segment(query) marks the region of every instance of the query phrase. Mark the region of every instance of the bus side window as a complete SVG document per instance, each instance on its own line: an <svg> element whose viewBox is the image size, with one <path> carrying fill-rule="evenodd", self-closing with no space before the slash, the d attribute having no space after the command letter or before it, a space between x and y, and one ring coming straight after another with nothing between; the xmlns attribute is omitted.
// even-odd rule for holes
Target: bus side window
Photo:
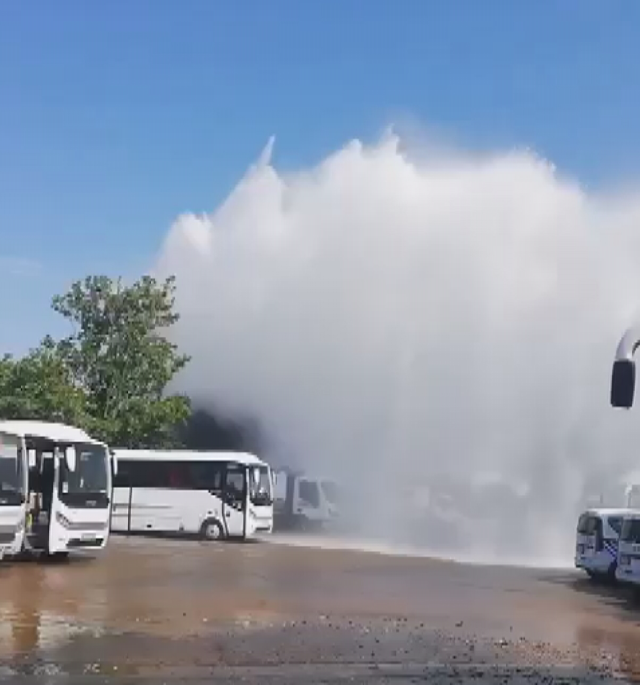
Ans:
<svg viewBox="0 0 640 685"><path fill-rule="evenodd" d="M171 462L166 464L166 478L168 478L168 487L175 489L193 489L192 482L191 473L188 468L188 464L184 462Z"/></svg>
<svg viewBox="0 0 640 685"><path fill-rule="evenodd" d="M608 520L608 524L611 529L619 536L621 532L622 526L622 517L610 517Z"/></svg>
<svg viewBox="0 0 640 685"><path fill-rule="evenodd" d="M121 488L121 487L128 488L130 483L130 462L120 462L118 465L118 473L113 476L113 486Z"/></svg>
<svg viewBox="0 0 640 685"><path fill-rule="evenodd" d="M208 473L207 482L210 483L210 489L217 493L221 493L223 488L223 479L224 469L222 465L215 463L211 463L207 465L209 466Z"/></svg>
<svg viewBox="0 0 640 685"><path fill-rule="evenodd" d="M169 472L166 462L141 461L128 461L129 475L129 483L131 487L138 488L165 488L170 487L169 480Z"/></svg>
<svg viewBox="0 0 640 685"><path fill-rule="evenodd" d="M246 481L244 468L230 463L227 467L225 478L225 491L229 500L243 500L245 492Z"/></svg>
<svg viewBox="0 0 640 685"><path fill-rule="evenodd" d="M224 467L222 464L216 462L201 461L197 462L189 462L190 488L200 490L208 490L217 493L221 493Z"/></svg>

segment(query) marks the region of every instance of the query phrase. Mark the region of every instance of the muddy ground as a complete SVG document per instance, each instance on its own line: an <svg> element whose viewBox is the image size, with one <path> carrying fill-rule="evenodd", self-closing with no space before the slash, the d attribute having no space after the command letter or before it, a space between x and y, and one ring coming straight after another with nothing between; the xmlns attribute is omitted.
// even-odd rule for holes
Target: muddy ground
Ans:
<svg viewBox="0 0 640 685"><path fill-rule="evenodd" d="M380 683L429 682L605 682L613 679L640 680L640 608L622 591L588 582L579 572L464 565L446 561L340 550L328 550L261 543L241 544L114 538L101 558L77 558L66 563L11 562L0 566L0 682L58 683L239 682L270 684L330 682Z"/></svg>

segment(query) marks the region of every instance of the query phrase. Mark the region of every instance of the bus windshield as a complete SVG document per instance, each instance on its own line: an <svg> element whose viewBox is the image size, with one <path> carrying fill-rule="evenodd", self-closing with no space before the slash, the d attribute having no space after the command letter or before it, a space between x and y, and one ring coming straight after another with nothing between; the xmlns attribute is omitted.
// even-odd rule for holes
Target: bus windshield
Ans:
<svg viewBox="0 0 640 685"><path fill-rule="evenodd" d="M22 503L22 450L17 442L8 439L7 436L2 436L2 441L0 445L0 506L14 506Z"/></svg>
<svg viewBox="0 0 640 685"><path fill-rule="evenodd" d="M249 466L249 494L251 503L255 505L268 505L272 504L271 478L268 467L264 466Z"/></svg>
<svg viewBox="0 0 640 685"><path fill-rule="evenodd" d="M577 533L584 535L593 535L596 531L599 518L594 515L585 513L580 516L577 527Z"/></svg>
<svg viewBox="0 0 640 685"><path fill-rule="evenodd" d="M65 459L60 459L60 473L59 490L61 496L86 494L107 493L108 489L108 475L109 461L106 448L100 445L92 444L75 444L77 456L75 469L72 473L68 468Z"/></svg>

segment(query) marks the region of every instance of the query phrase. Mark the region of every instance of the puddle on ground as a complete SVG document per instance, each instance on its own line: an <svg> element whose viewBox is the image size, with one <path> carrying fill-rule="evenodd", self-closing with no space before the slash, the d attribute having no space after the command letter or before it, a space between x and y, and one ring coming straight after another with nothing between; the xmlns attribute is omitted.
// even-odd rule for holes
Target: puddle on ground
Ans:
<svg viewBox="0 0 640 685"><path fill-rule="evenodd" d="M80 669L116 668L124 674L136 659L119 660L120 649L139 648L179 655L182 642L193 644L193 659L227 659L230 650L217 652L211 646L224 644L224 634L233 632L255 644L273 630L285 630L279 637L286 643L265 646L265 654L308 642L312 654L338 653L350 643L340 644L349 631L335 628L341 617L347 621L358 615L364 622L390 616L401 621L413 620L424 631L447 631L469 640L477 637L514 642L523 639L556 644L564 649L571 644L611 655L612 663L623 670L634 668L640 649L639 612L613 592L580 581L578 574L513 568L468 566L441 561L349 551L264 544L236 545L115 539L102 556L62 563L1 563L0 568L0 658L26 656L41 669L52 653L61 654ZM80 662L70 645L80 640L95 658ZM389 644L399 628L386 624L378 639ZM137 637L128 647L126 639L114 639L125 634ZM410 638L420 640L420 628Z"/></svg>

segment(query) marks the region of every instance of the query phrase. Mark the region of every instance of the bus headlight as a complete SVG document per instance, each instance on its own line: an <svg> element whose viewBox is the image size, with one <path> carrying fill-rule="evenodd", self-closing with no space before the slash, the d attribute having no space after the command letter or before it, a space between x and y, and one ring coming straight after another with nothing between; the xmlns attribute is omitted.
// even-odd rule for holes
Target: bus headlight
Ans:
<svg viewBox="0 0 640 685"><path fill-rule="evenodd" d="M56 518L57 522L65 528L69 529L72 528L72 524L64 515L59 512L56 512Z"/></svg>

